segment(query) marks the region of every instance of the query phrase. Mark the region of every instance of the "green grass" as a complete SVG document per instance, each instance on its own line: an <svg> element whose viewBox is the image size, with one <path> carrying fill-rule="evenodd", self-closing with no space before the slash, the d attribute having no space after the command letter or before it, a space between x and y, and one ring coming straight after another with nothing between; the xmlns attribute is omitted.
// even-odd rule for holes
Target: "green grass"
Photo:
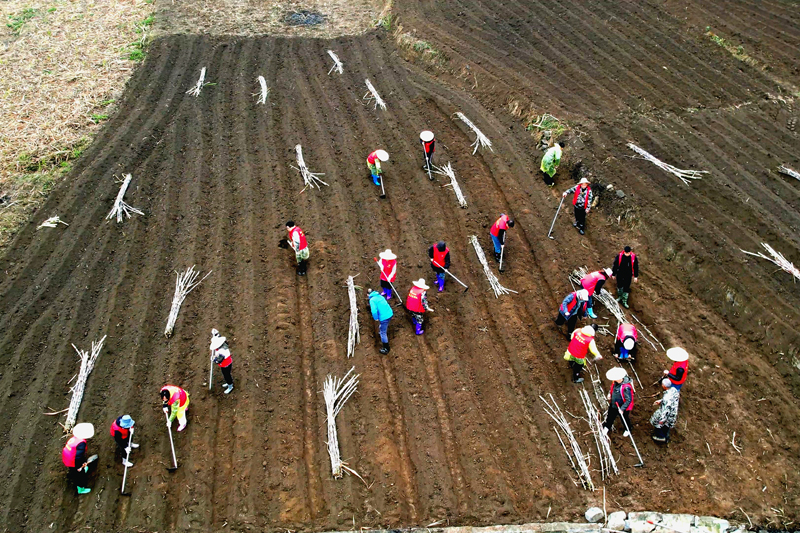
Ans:
<svg viewBox="0 0 800 533"><path fill-rule="evenodd" d="M394 19L393 14L388 14L382 18L378 20L376 26L380 26L382 28L387 31L391 31L393 27Z"/></svg>
<svg viewBox="0 0 800 533"><path fill-rule="evenodd" d="M707 26L705 35L716 45L726 50L737 59L752 66L758 66L758 61L747 54L745 48L741 45L736 45L711 31L710 26Z"/></svg>
<svg viewBox="0 0 800 533"><path fill-rule="evenodd" d="M9 21L6 26L11 29L11 30L14 35L18 35L24 25L38 14L38 9L34 8L26 8L20 12L8 16Z"/></svg>
<svg viewBox="0 0 800 533"><path fill-rule="evenodd" d="M147 42L147 33L154 22L154 16L152 15L134 24L134 31L142 35L142 37L136 41L127 46L128 59L132 61L139 62L143 61L146 56Z"/></svg>
<svg viewBox="0 0 800 533"><path fill-rule="evenodd" d="M97 123L108 119L110 115L104 114L92 114L91 117L92 122Z"/></svg>
<svg viewBox="0 0 800 533"><path fill-rule="evenodd" d="M79 158L90 142L88 138L81 138L74 144L46 154L36 155L25 153L20 154L17 159L17 170L26 173L46 173L57 168L64 169L64 162L68 163Z"/></svg>
<svg viewBox="0 0 800 533"><path fill-rule="evenodd" d="M552 133L552 138L555 140L566 131L566 125L556 118L548 114L538 115L531 119L526 126L526 131L531 131L536 130L541 131L550 130Z"/></svg>

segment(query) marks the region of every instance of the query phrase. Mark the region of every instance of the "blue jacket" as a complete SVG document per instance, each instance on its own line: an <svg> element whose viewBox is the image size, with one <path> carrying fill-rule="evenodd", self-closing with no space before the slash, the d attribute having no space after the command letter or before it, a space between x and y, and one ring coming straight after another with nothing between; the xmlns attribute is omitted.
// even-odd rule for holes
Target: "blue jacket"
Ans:
<svg viewBox="0 0 800 533"><path fill-rule="evenodd" d="M379 293L373 290L369 295L369 300L371 312L374 320L383 321L390 319L394 314L392 309L385 298Z"/></svg>

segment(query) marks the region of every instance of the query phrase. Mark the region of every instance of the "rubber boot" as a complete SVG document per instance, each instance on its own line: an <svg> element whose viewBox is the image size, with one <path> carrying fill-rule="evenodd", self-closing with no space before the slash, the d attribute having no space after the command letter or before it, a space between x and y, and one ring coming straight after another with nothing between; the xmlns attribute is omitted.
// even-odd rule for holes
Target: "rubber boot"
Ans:
<svg viewBox="0 0 800 533"><path fill-rule="evenodd" d="M415 327L415 331L416 335L421 335L425 332L424 331L422 327L422 324L418 323L415 319L414 323Z"/></svg>
<svg viewBox="0 0 800 533"><path fill-rule="evenodd" d="M495 261L499 263L501 257L501 253L495 252Z"/></svg>
<svg viewBox="0 0 800 533"><path fill-rule="evenodd" d="M443 274L437 274L438 292L442 292L444 291L445 279L445 275Z"/></svg>
<svg viewBox="0 0 800 533"><path fill-rule="evenodd" d="M379 353L384 354L388 354L390 350L389 344L387 343L382 343L382 347L379 349Z"/></svg>
<svg viewBox="0 0 800 533"><path fill-rule="evenodd" d="M307 260L302 260L298 265L297 270L297 274L300 276L304 276L306 275L307 267Z"/></svg>
<svg viewBox="0 0 800 533"><path fill-rule="evenodd" d="M593 312L593 308L588 308L587 310L587 314L590 318L595 319L597 319L598 318L596 314Z"/></svg>
<svg viewBox="0 0 800 533"><path fill-rule="evenodd" d="M382 289L382 293L384 297L388 300L391 299L392 295L392 290L390 289Z"/></svg>
<svg viewBox="0 0 800 533"><path fill-rule="evenodd" d="M226 388L226 390L224 390L224 394L230 394L234 388L234 386L233 384L227 385L228 384L224 385Z"/></svg>
<svg viewBox="0 0 800 533"><path fill-rule="evenodd" d="M628 298L630 294L629 292L626 292L622 294L621 298L622 306L627 309L629 308L628 299Z"/></svg>
<svg viewBox="0 0 800 533"><path fill-rule="evenodd" d="M616 301L620 303L625 293L618 288L617 291L617 294Z"/></svg>
<svg viewBox="0 0 800 533"><path fill-rule="evenodd" d="M379 186L381 185L380 180L378 176L372 175L372 177L374 185Z"/></svg>
<svg viewBox="0 0 800 533"><path fill-rule="evenodd" d="M91 493L91 488L77 487L77 492L79 495Z"/></svg>
<svg viewBox="0 0 800 533"><path fill-rule="evenodd" d="M131 462L127 460L123 459L122 464L127 467L129 468L134 466L135 465Z"/></svg>

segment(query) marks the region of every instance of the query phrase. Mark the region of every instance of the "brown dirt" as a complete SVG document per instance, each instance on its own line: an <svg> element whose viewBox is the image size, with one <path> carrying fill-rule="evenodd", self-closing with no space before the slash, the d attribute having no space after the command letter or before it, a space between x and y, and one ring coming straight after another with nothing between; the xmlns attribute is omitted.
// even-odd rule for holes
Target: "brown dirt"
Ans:
<svg viewBox="0 0 800 533"><path fill-rule="evenodd" d="M680 22L654 6L593 0L570 6L540 2L498 2L491 13L484 3L465 0L438 4L403 2L403 23L447 55L453 73L468 59L479 85L402 60L386 32L329 41L311 39L174 37L157 39L129 86L124 103L65 182L20 234L0 265L0 349L7 357L1 379L2 517L7 531L116 531L321 530L426 524L447 517L453 525L579 518L587 505L601 503L601 495L580 490L537 396L551 392L576 416L581 404L561 357L566 343L550 324L574 266L606 266L620 246L633 243L642 261L643 273L632 297L633 311L666 344L683 344L694 357L673 442L665 449L649 441L650 387L667 361L644 345L637 368L644 385L632 420L647 467L639 470L629 442L614 434L623 474L606 482L609 508L713 514L774 524L799 518L800 494L794 473L800 467L797 340L799 298L789 276L738 252L768 242L798 263L797 207L800 185L773 172L780 162L798 167L795 103L765 98L774 82L703 40L686 39ZM381 358L365 305L361 308L362 342L352 360L345 359L348 305L344 279L353 273L364 288L378 283L371 257L388 245L400 255L399 289L406 291L412 279L430 277L424 249L442 237L453 249L453 271L473 288L430 295L435 312L422 338L399 315L391 328L392 353ZM559 198L539 181L535 140L505 109L509 99L524 97L574 124L558 187L571 185L568 168L580 159L596 179L625 190L624 201L605 193L582 239L561 215L553 242L545 237ZM102 455L91 496L78 498L66 481L58 453L63 442L55 419L41 414L67 405L67 383L77 368L70 342L83 348L106 333L108 343L87 386L80 419L99 426L93 447ZM341 375L354 364L362 383L337 420L342 457L368 481L330 479L321 385L326 374ZM466 238L475 233L489 251L488 226L502 210L519 222L510 235L504 284L521 294L493 299ZM167 475L168 445L156 395L165 381L180 383L192 394L189 429L176 438L180 470ZM106 426L123 411L136 417L142 447L133 459L131 499L118 496L121 473ZM466 210L422 172L417 133L425 127L438 133L438 162L451 161L470 204ZM206 390L207 340L213 326L231 338L237 389L230 397ZM176 271L193 264L215 272L185 301L172 340L162 338ZM274 247L290 217L308 233L312 255L308 278L296 278L289 254ZM690 188L626 150L628 139L677 166L712 172ZM147 212L119 226L103 221L119 188L112 177L124 171L135 176L126 201ZM387 200L381 202L364 169L364 156L378 145L388 149ZM323 172L330 187L306 192L292 162L298 142L312 171ZM451 115L460 109L494 142L494 152L471 153L472 135ZM368 76L389 105L384 113L360 102ZM252 96L260 73L272 88L267 106L258 106ZM328 48L340 51L346 74L328 77ZM204 65L209 85L197 99L185 94ZM36 231L37 224L57 211L70 227ZM600 339L602 352L610 353L610 339ZM734 430L741 454L730 445Z"/></svg>

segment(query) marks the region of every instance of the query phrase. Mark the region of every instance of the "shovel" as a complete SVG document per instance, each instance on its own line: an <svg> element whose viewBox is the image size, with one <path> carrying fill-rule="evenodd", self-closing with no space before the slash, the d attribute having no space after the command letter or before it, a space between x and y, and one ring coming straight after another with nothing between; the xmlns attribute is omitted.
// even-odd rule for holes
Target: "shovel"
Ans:
<svg viewBox="0 0 800 533"><path fill-rule="evenodd" d="M498 267L499 272L503 272L503 261L504 255L505 239L505 235L504 233L503 242L501 246L501 253L499 263L499 269Z"/></svg>
<svg viewBox="0 0 800 533"><path fill-rule="evenodd" d="M175 452L173 439L171 430L171 426L168 426L168 430L169 436L172 455L173 461L173 467L167 467L168 472L175 472L178 466ZM169 414L165 412L166 419L169 423Z"/></svg>
<svg viewBox="0 0 800 533"><path fill-rule="evenodd" d="M453 279L464 287L465 287L465 291L463 292L468 292L469 287L462 282L448 270L445 268L439 265L435 260L431 259L432 264L439 268L440 268L446 273L452 277Z"/></svg>
<svg viewBox="0 0 800 533"><path fill-rule="evenodd" d="M391 286L393 291L397 297L401 305L404 304L400 295L396 290L394 286L391 282L387 280L387 281L390 285ZM378 259L374 257L373 259L376 263L377 264L378 263ZM379 267L380 269L380 265L378 265Z"/></svg>
<svg viewBox="0 0 800 533"><path fill-rule="evenodd" d="M121 496L131 496L131 494L125 492L125 488L127 473L130 454L133 433L135 428L131 427L129 437L128 447L128 451L126 457L126 463L123 478L121 490Z"/></svg>
<svg viewBox="0 0 800 533"><path fill-rule="evenodd" d="M83 468L84 472L88 472L89 464L97 460L98 460L99 456L96 454L89 457L84 464Z"/></svg>
<svg viewBox="0 0 800 533"><path fill-rule="evenodd" d="M554 239L554 236L552 236L552 232L554 227L555 222L562 206L563 204L564 198L562 195L561 201L559 204L558 208L551 225L550 229L548 233L548 238L553 239Z"/></svg>

